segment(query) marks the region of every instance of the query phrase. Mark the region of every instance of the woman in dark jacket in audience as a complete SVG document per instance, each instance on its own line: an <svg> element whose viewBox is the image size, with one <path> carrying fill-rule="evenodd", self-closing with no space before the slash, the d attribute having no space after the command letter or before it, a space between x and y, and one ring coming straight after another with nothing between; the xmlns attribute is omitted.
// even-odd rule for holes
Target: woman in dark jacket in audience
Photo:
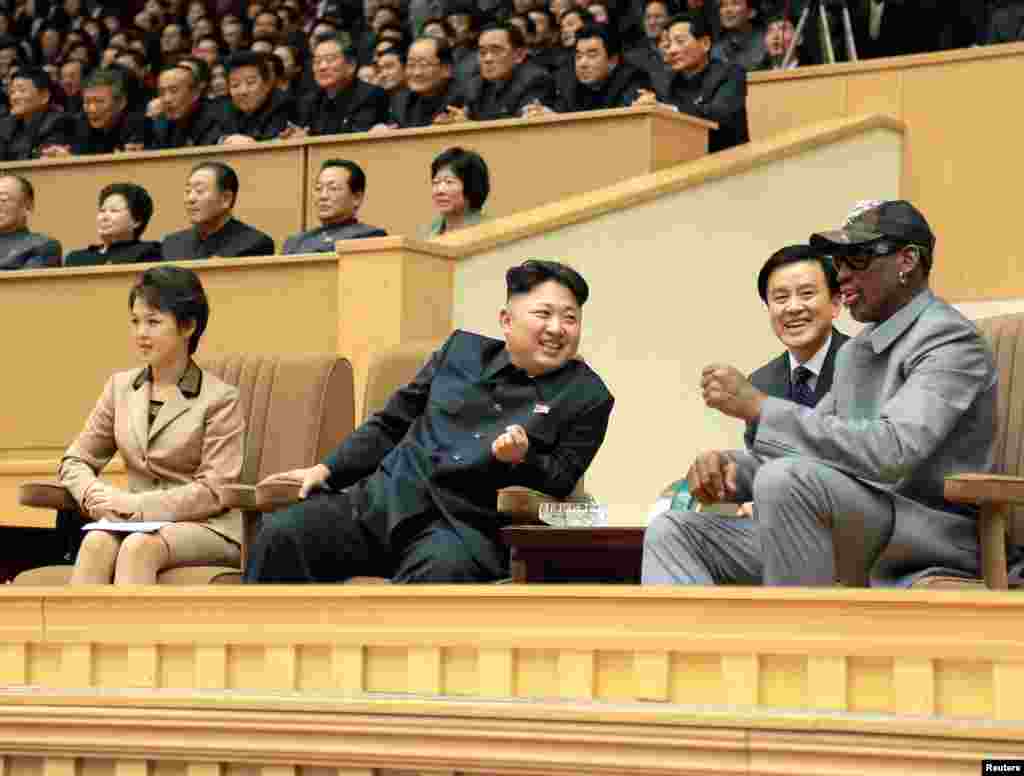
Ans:
<svg viewBox="0 0 1024 776"><path fill-rule="evenodd" d="M140 241L140 237L148 224L153 212L153 202L147 191L140 186L129 183L114 183L103 188L98 199L97 230L100 243L67 254L64 264L68 267L155 261L161 260L161 247L159 242Z"/></svg>

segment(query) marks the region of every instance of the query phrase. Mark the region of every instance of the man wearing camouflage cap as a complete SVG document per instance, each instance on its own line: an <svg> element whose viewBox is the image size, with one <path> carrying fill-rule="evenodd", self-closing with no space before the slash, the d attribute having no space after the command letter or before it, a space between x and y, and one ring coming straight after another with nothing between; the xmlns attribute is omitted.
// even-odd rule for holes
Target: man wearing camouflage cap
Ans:
<svg viewBox="0 0 1024 776"><path fill-rule="evenodd" d="M746 520L706 513L668 512L653 520L645 535L643 575L644 583L806 585L831 585L837 579L848 584L905 584L938 568L966 576L978 575L976 509L944 501L943 478L953 472L989 470L995 427L997 376L990 351L972 323L928 289L936 237L922 214L907 201L861 203L840 230L811 235L811 245L834 258L842 302L865 329L837 352L833 390L813 409L764 395L733 367L714 363L703 370L702 385L706 405L730 416L759 423L751 451L713 451L699 454L688 475L690 490L702 502L754 500L754 519Z"/></svg>

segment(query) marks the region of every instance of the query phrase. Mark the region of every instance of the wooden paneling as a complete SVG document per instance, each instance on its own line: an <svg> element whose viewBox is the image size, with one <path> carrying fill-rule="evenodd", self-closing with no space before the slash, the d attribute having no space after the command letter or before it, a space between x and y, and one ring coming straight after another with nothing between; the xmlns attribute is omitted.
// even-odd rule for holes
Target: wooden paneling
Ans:
<svg viewBox="0 0 1024 776"><path fill-rule="evenodd" d="M932 284L938 293L952 301L1017 298L1024 295L1024 276L1019 271L1024 257L1016 231L1017 183L1024 174L1024 162L1019 151L1019 128L1024 120L1024 105L1011 98L1024 78L1024 44L1008 45L824 67L802 68L792 72L752 75L748 102L752 136L756 139L832 117L881 112L903 119L907 127L902 196L918 205L939 237Z"/></svg>

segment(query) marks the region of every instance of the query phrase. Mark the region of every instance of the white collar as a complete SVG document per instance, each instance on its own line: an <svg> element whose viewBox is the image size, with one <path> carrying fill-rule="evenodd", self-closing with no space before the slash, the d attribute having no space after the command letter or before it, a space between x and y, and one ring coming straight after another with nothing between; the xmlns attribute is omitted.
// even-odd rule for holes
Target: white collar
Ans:
<svg viewBox="0 0 1024 776"><path fill-rule="evenodd" d="M787 351L789 362L790 374L799 366L803 366L813 373L815 377L819 376L821 372L828 353L833 335L830 333L828 338L818 351L809 359L801 364L790 351Z"/></svg>

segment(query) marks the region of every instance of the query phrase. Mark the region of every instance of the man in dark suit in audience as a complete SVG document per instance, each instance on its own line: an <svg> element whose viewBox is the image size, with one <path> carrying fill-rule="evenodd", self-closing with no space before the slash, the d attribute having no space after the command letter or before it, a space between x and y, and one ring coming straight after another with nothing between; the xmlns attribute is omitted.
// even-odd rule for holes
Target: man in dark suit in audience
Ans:
<svg viewBox="0 0 1024 776"><path fill-rule="evenodd" d="M153 148L166 149L217 144L223 133L221 111L204 99L201 85L194 71L188 67L181 64L165 68L160 74L158 84L164 120L158 121L154 127Z"/></svg>
<svg viewBox="0 0 1024 776"><path fill-rule="evenodd" d="M470 80L465 89L465 107L448 109L454 119L488 120L521 117L526 107L531 104L552 105L555 97L555 89L553 77L543 68L527 61L528 50L522 31L514 25L492 25L482 30L479 39L480 74Z"/></svg>
<svg viewBox="0 0 1024 776"><path fill-rule="evenodd" d="M144 148L148 133L148 119L142 114L128 113L128 75L120 68L103 68L95 71L86 79L83 90L84 113L76 118L68 145L47 147L43 152L43 156L52 157L75 155L104 154L120 151L140 150Z"/></svg>
<svg viewBox="0 0 1024 776"><path fill-rule="evenodd" d="M221 142L228 144L245 143L276 138L288 127L294 114L294 104L291 98L276 88L276 77L270 55L248 51L232 54L227 63L230 100L223 113Z"/></svg>
<svg viewBox="0 0 1024 776"><path fill-rule="evenodd" d="M445 113L453 97L452 88L453 55L451 49L446 40L430 36L424 36L416 39L410 47L406 62L406 87L392 97L388 125L393 128L422 127L432 125L437 116Z"/></svg>
<svg viewBox="0 0 1024 776"><path fill-rule="evenodd" d="M10 115L0 121L0 161L21 161L40 158L44 149L49 146L66 144L74 121L70 115L54 110L51 102L52 88L50 77L41 69L18 68L12 77L8 89Z"/></svg>
<svg viewBox="0 0 1024 776"><path fill-rule="evenodd" d="M61 266L62 246L58 241L44 234L34 233L28 230L28 218L34 206L34 188L24 176L8 174L0 176L0 270L17 270Z"/></svg>
<svg viewBox="0 0 1024 776"><path fill-rule="evenodd" d="M643 90L651 90L651 79L648 72L623 61L621 41L615 29L608 25L588 24L576 33L575 48L575 79L567 80L563 90L559 93L555 105L557 112L570 112L629 107Z"/></svg>
<svg viewBox="0 0 1024 776"><path fill-rule="evenodd" d="M290 138L366 131L377 124L386 123L389 109L389 96L380 88L356 79L356 52L348 44L347 40L339 35L318 39L313 50L312 69L317 89L298 102L296 125L281 133L280 138Z"/></svg>
<svg viewBox="0 0 1024 776"><path fill-rule="evenodd" d="M641 96L636 104L653 104L656 100L673 107L681 112L719 123L719 128L709 132L709 153L722 150L750 141L746 105L747 87L745 70L738 65L710 61L711 33L709 25L703 16L692 12L674 17L668 24L668 47L667 60L670 69L665 76L655 82L657 96L649 93Z"/></svg>
<svg viewBox="0 0 1024 776"><path fill-rule="evenodd" d="M340 240L387 236L385 230L359 222L357 215L365 197L366 179L364 171L357 163L349 160L329 159L323 163L314 188L314 194L321 227L291 236L285 242L282 253L287 255L308 253L333 252L335 241Z"/></svg>
<svg viewBox="0 0 1024 776"><path fill-rule="evenodd" d="M832 325L841 309L837 274L831 260L807 245L792 245L779 250L768 259L759 273L757 285L759 295L767 307L773 331L786 348L785 352L751 374L750 381L759 390L771 396L787 399L813 408L832 388L836 352L849 338ZM757 421L748 422L744 438L747 448L752 447L756 435Z"/></svg>
<svg viewBox="0 0 1024 776"><path fill-rule="evenodd" d="M270 255L274 253L274 242L270 236L235 219L231 213L237 201L239 186L237 175L231 167L221 162L203 162L192 169L186 185L185 200L186 213L194 226L165 236L162 246L162 257L166 260L186 260L207 258Z"/></svg>
<svg viewBox="0 0 1024 776"><path fill-rule="evenodd" d="M582 308L590 292L584 279L571 267L552 261L528 261L507 271L507 301L499 316L504 340L456 330L415 375L318 465L289 473L302 483L299 503L268 516L248 559L245 580L251 582L335 582L359 575L386 576L403 583L492 581L508 574L508 552L500 540L501 515L497 511L498 489L522 485L563 498L571 492L602 444L614 400L598 374L576 356L582 328Z"/></svg>

